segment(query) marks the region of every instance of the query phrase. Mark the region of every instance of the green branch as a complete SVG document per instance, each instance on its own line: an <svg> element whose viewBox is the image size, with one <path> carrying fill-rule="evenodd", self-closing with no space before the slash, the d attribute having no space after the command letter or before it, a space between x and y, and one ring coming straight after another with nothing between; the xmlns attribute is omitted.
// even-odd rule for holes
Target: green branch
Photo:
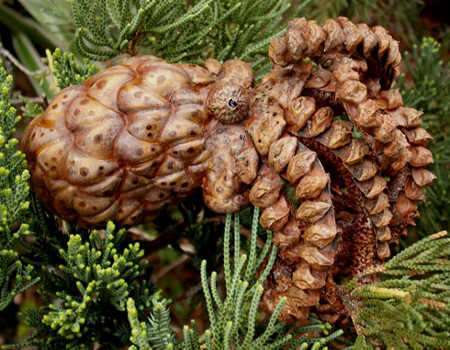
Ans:
<svg viewBox="0 0 450 350"><path fill-rule="evenodd" d="M405 249L390 260L380 269L383 279L377 284L357 287L352 293L353 300L358 307L355 317L359 337L355 345L354 349L374 349L384 346L388 349L450 349L450 239L445 230L419 241Z"/></svg>
<svg viewBox="0 0 450 350"><path fill-rule="evenodd" d="M148 350L154 349L159 350L169 349L190 350L223 350L230 349L243 350L290 349L326 349L326 344L342 334L342 331L333 332L327 336L315 338L311 335L321 335L316 332L307 337L306 333L314 330L328 332L330 327L322 324L315 324L307 326L291 328L277 320L286 301L283 297L276 307L269 320L262 325L260 320L259 307L263 291L262 284L269 273L263 273L264 277L256 278L257 273L264 264L267 271L271 271L276 254L276 248L272 246L271 236L269 236L265 247L257 253L257 245L259 209L255 207L251 228L251 236L249 242L249 258L240 252L241 242L239 220L239 214L235 215L234 240L231 233L232 215L227 215L223 241L224 257L225 285L224 298L220 297L221 293L217 286L217 273L213 271L208 279L206 269L206 260L201 263L201 280L205 303L210 323L209 328L203 334L199 334L196 324L192 320L192 327L184 326L183 331L183 342L177 343L170 327L170 321L167 301L161 298L159 293L153 297L153 310L148 323L140 322L136 315L133 299L128 299L128 309L129 321L132 328L132 335L130 339L134 345L131 349ZM265 261L271 245L271 259ZM233 251L234 259L230 259Z"/></svg>

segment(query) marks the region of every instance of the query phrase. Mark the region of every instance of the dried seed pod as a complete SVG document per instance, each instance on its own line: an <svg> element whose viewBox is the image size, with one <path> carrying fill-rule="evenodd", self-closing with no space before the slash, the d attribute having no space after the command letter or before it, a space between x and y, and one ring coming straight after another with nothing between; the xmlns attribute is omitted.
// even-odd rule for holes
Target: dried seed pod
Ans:
<svg viewBox="0 0 450 350"><path fill-rule="evenodd" d="M301 129L306 123L315 111L315 102L314 98L301 96L292 100L289 107L289 113L286 114L286 120L289 125L295 126L297 130Z"/></svg>
<svg viewBox="0 0 450 350"><path fill-rule="evenodd" d="M317 270L311 269L310 265L302 261L297 267L293 275L293 279L295 286L301 289L318 289L324 287L326 282L326 272Z"/></svg>
<svg viewBox="0 0 450 350"><path fill-rule="evenodd" d="M281 231L286 224L289 218L290 210L287 201L283 195L274 204L264 209L262 213L260 218L260 222L261 226L272 231Z"/></svg>
<svg viewBox="0 0 450 350"><path fill-rule="evenodd" d="M313 223L322 218L331 207L331 204L329 203L318 201L306 201L301 204L296 213L296 218L306 222Z"/></svg>
<svg viewBox="0 0 450 350"><path fill-rule="evenodd" d="M416 145L420 145L425 146L428 142L432 140L431 136L425 129L421 128L417 128L413 129L410 129L405 131L405 133L407 137L409 142Z"/></svg>
<svg viewBox="0 0 450 350"><path fill-rule="evenodd" d="M294 155L297 148L297 138L289 136L286 136L281 138L272 144L269 151L268 158L268 162L271 167L278 173L282 172Z"/></svg>
<svg viewBox="0 0 450 350"><path fill-rule="evenodd" d="M208 95L207 104L208 112L223 123L233 123L238 122L246 118L248 114L249 102L246 90L239 85L226 82L221 82L216 84L211 89Z"/></svg>
<svg viewBox="0 0 450 350"><path fill-rule="evenodd" d="M412 166L417 167L423 167L428 165L434 162L432 154L429 150L422 146L417 146L410 149L411 153L411 158L410 156L409 162Z"/></svg>
<svg viewBox="0 0 450 350"><path fill-rule="evenodd" d="M298 179L299 179L311 171L312 166L316 159L316 153L309 150L305 150L298 153L290 160L286 173L286 177L290 183L296 183Z"/></svg>
<svg viewBox="0 0 450 350"><path fill-rule="evenodd" d="M272 80L270 88L261 87L260 94L272 96L285 108L290 107L285 115L288 132L300 135L301 142L312 150L305 154L314 155L315 160L296 162L304 151L300 151L289 163L285 176L288 181L297 186L296 197L302 201L295 216L304 226L300 244L296 245L291 240L282 247L281 258L291 263L301 258L310 267L315 265L325 270L327 258L312 247L317 243L333 257L336 233L333 225L320 226L333 209L325 190L327 182L322 174L316 173L314 181L311 177L316 159L333 168L332 172L331 185L335 184L335 197L343 196L338 208L348 206L361 213L355 217L342 215L345 227L354 227L354 271L360 271L377 260L387 258L390 254L389 243L396 243L396 236L390 232L400 232L401 225L410 224L417 213L414 201L423 199L423 186L433 182L434 176L422 167L432 162L431 154L423 147L431 138L421 127L421 112L404 106L399 90L389 90L399 72L400 58L398 43L381 27L370 28L364 24L355 25L345 18L340 18L336 21L327 19L321 30L316 24L304 19L298 19L292 22L283 39L274 43L273 48L283 69L276 67L279 71L294 72L304 57L308 57L318 64L318 69L305 78L305 96L297 96L291 99L272 93L291 85L304 86L287 75L283 75L283 83ZM328 118L317 118L316 104L320 108L330 108L337 114L343 109L351 120L348 124ZM383 177L391 177L400 174L406 174L402 181L393 181L388 188ZM351 134L352 124L358 128L361 136L357 139ZM326 232L330 232L330 242L327 246ZM289 277L282 283L289 283ZM331 320L336 318L328 313Z"/></svg>
<svg viewBox="0 0 450 350"><path fill-rule="evenodd" d="M206 136L204 126L209 121L207 97L220 85L245 97L248 92L243 88L251 86L251 70L246 63L234 61L221 65L212 61L208 63L211 71L221 76L226 82L212 76L208 70L201 67L187 64L172 65L153 56L127 59L124 64L109 68L92 77L82 85L63 90L52 102L46 112L31 122L23 136L22 146L28 158L33 175L33 187L40 188L48 207L67 220L75 221L84 226L101 225L110 219L130 225L152 216L166 204L174 201L201 186L203 177L205 201L218 212L237 210L248 203L248 194L238 187L255 179L259 159L244 128L226 129L217 124L212 123ZM215 156L211 149L222 149L221 167L207 166ZM243 102L243 110L239 101L239 119L248 115L248 100ZM229 108L216 103L217 108Z"/></svg>
<svg viewBox="0 0 450 350"><path fill-rule="evenodd" d="M412 171L412 176L415 182L418 186L423 187L430 185L436 178L436 176L430 171L424 168L413 168Z"/></svg>
<svg viewBox="0 0 450 350"><path fill-rule="evenodd" d="M314 137L320 134L330 127L332 123L333 119L333 110L329 107L322 107L317 110L312 117L311 123L311 127L310 132L311 132L311 136Z"/></svg>
<svg viewBox="0 0 450 350"><path fill-rule="evenodd" d="M249 197L251 202L255 205L260 207L265 208L275 203L279 196L280 191L282 187L282 182L280 176L274 171L270 167L263 165L260 170L257 178L255 182L250 191Z"/></svg>
<svg viewBox="0 0 450 350"><path fill-rule="evenodd" d="M319 196L319 194L323 191L325 187L328 183L328 176L321 174L311 174L302 178L298 184L296 190L296 199L313 199Z"/></svg>

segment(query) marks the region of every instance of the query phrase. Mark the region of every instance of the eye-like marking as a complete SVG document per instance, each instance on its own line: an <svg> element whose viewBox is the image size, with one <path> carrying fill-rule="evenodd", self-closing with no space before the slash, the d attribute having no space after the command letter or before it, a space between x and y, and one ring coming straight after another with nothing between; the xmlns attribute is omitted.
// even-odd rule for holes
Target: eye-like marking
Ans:
<svg viewBox="0 0 450 350"><path fill-rule="evenodd" d="M238 105L238 104L235 100L231 99L229 99L228 103L229 107L233 108L233 109L237 107Z"/></svg>
<svg viewBox="0 0 450 350"><path fill-rule="evenodd" d="M217 119L223 123L231 123L240 122L248 116L249 106L249 100L247 92L245 88L238 84L230 82L217 82L215 85L210 91L207 98L207 105L208 113L212 115Z"/></svg>

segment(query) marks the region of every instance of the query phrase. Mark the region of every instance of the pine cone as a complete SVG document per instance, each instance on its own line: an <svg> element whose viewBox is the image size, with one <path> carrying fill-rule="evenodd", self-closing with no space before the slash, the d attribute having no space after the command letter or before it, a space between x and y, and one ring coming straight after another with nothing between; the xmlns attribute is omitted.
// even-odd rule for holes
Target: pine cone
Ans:
<svg viewBox="0 0 450 350"><path fill-rule="evenodd" d="M219 212L236 212L248 203L248 195L243 184L250 183L256 175L257 155L242 126L228 124L246 117L248 109L247 90L253 82L252 70L245 62L228 60L223 66L216 62L209 62L210 67L219 65L219 72L214 74L202 67L186 64L170 64L156 57L144 56L127 59L120 65L106 69L86 81L83 85L67 88L60 92L44 113L31 122L23 136L23 148L28 157L34 189L50 209L63 218L86 227L104 225L107 220L113 220L124 225L132 225L155 216L163 206L185 197L203 185L206 203ZM217 155L216 149L223 150Z"/></svg>
<svg viewBox="0 0 450 350"><path fill-rule="evenodd" d="M281 176L296 188L296 198L299 203L286 220L296 219L295 224L280 230L276 233L274 241L280 248L279 259L264 296L268 308L272 309L283 295L289 299L282 315L285 319L306 317L307 313L305 307L315 305L317 299L305 297L303 291L315 296L317 289L322 289L322 304L317 309L324 319L336 321L344 314L341 303L337 303L336 289L333 285L333 275L355 274L376 264L390 256L390 245L398 244L399 236L406 233L406 225L413 225L418 214L416 202L426 199L423 187L433 182L435 176L424 168L433 161L431 153L424 147L431 137L421 126L421 112L404 106L399 90L389 90L398 74L401 59L397 42L381 27L370 28L364 24L355 25L345 18L341 17L336 20L328 19L322 27L303 18L293 20L289 25L284 36L273 40L268 53L275 67L262 81L256 90L247 127L257 148L262 135L275 132L258 126L266 116L265 111L272 109L283 110L285 123L264 147L270 150L278 145L284 134L298 137L298 147ZM274 163L270 153L263 162ZM349 121L334 118L347 115ZM296 288L303 292L292 292ZM387 177L393 179L387 184ZM354 127L359 131L355 136Z"/></svg>
<svg viewBox="0 0 450 350"><path fill-rule="evenodd" d="M62 90L44 113L31 122L23 136L22 145L29 161L33 188L50 210L65 219L87 227L103 225L109 219L129 226L153 218L166 204L181 200L197 189L202 189L205 204L218 213L238 212L250 203L262 207L261 225L274 232L274 242L280 248L277 262L267 283L264 299L267 308L272 311L280 298L286 295L287 303L281 315L284 320L305 318L312 307L323 301L317 310L327 320L337 321L345 312L337 301L334 275L355 274L389 257L391 247L418 215L416 202L425 199L423 187L429 185L436 177L424 167L432 162L432 155L425 147L431 136L421 127L420 112L404 106L398 90L389 90L399 72L400 56L397 43L383 28L351 23L348 19L341 17L320 26L304 19L296 19L290 23L284 36L273 40L268 53L275 67L254 90L252 69L245 63L234 59L222 65L214 60L205 61L205 68L188 64L171 64L152 56L129 58L119 65L100 72L81 85ZM295 188L295 201L291 203L284 190L287 185Z"/></svg>

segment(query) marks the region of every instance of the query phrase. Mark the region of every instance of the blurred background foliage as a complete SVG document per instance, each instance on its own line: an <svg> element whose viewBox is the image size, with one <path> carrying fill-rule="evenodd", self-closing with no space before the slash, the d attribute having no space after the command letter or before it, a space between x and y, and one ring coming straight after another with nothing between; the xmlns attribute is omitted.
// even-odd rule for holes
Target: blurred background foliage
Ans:
<svg viewBox="0 0 450 350"><path fill-rule="evenodd" d="M26 184L28 179L22 155L14 149L26 119L40 113L50 99L62 88L81 82L100 69L117 61L122 55L153 54L173 62L184 61L198 63L211 56L221 60L240 58L251 63L259 79L271 68L267 53L268 45L272 38L282 34L288 21L293 17L304 16L323 22L326 18L344 15L357 22L384 25L400 43L404 56L403 74L398 82L405 104L424 111L424 127L435 137L430 146L435 160L432 169L439 179L427 189L427 201L421 205L421 219L402 244L402 250L434 232L450 229L450 112L449 69L447 64L450 44L449 3L443 0L168 0L0 0L0 59L6 68L0 71L1 95L6 104L0 104L1 117L7 118L8 128L2 119L4 142L0 142L0 151L8 157L0 157L0 165L7 170L14 160L18 164L10 174L0 170L1 200L11 206L5 209L0 205L0 219L9 216L1 233L0 271L14 278L0 280L0 344L21 341L29 336L32 328L37 330L25 345L38 344L42 348L74 347L81 348L87 342L129 344L131 328L123 323L127 316L123 306L128 295L121 289L117 300L107 294L90 309L92 329L101 329L97 338L87 331L77 340L61 339L57 329L62 313L80 305L63 304L56 310L49 309L53 300L64 300L80 293L88 297L94 291L82 291L77 286L78 276L63 267L67 262L68 243L77 237L103 255L107 246L89 241L89 232L81 231L48 215L29 191ZM135 240L141 241L151 278L146 286L139 287L134 276L117 283L131 285L138 313L133 320L143 320L154 306L147 297L156 288L162 289L165 297L170 299L170 314L176 337L182 338L184 324L194 317L201 329L207 328L208 318L197 306L202 297L199 269L202 261L207 260L208 272L223 267L222 236L225 220L205 208L200 198L191 198L179 206L172 206L152 223L131 229L120 241L114 241L112 249L122 251ZM354 332L348 330L334 346L341 348L353 344ZM251 228L251 209L240 213L242 227ZM250 249L251 241L243 238L242 251ZM21 320L11 319L19 310L23 312ZM265 231L258 230L259 239L265 240ZM58 286L66 292L56 295ZM42 323L46 314L49 327ZM101 314L105 308L110 308L107 314ZM106 334L115 334L107 340Z"/></svg>

